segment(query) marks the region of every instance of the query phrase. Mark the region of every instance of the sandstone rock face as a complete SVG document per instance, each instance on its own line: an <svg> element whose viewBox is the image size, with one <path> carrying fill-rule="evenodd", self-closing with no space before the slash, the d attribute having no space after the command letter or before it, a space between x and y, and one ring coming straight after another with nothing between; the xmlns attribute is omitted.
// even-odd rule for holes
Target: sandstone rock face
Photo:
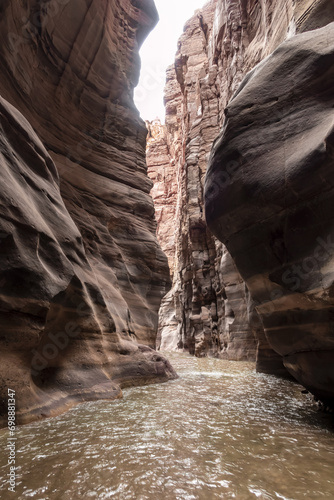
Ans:
<svg viewBox="0 0 334 500"><path fill-rule="evenodd" d="M151 193L154 203L157 222L157 238L163 250L167 255L171 277L176 273L175 265L176 257L175 253L176 247L176 220L178 183L175 156L171 151L173 145L170 140L170 136L166 126L161 124L160 118L150 122L146 122L148 133L146 153L148 171L148 175L154 184ZM168 351L177 349L177 341L178 323L175 312L174 301L175 287L172 288L162 300L159 312L159 320L156 347Z"/></svg>
<svg viewBox="0 0 334 500"><path fill-rule="evenodd" d="M175 235L173 288L164 299L160 311L159 333L161 337L161 349L181 349L200 356L208 354L217 355L221 350L220 334L217 325L224 320L221 292L222 285L215 272L215 261L217 257L214 239L207 229L203 217L202 188L206 159L211 146L210 133L213 138L218 131L216 118L202 126L201 122L200 101L198 78L208 65L208 37L212 30L215 2L212 2L186 24L184 33L179 41L179 49L175 64L167 69L167 82L165 93L167 143L171 162L174 166L177 192L173 200L176 216L173 222ZM148 163L152 164L152 169L156 169L154 159L148 149ZM162 226L161 233L166 230ZM202 133L206 126L207 130Z"/></svg>
<svg viewBox="0 0 334 500"><path fill-rule="evenodd" d="M227 249L208 230L204 221L203 193L204 181L210 150L214 139L220 131L224 118L224 110L246 73L275 50L283 41L296 33L324 26L333 15L333 4L329 1L304 1L280 0L274 1L232 0L228 2L212 0L186 23L184 32L179 41L175 64L168 68L165 94L167 139L171 160L175 159L175 163L178 192L176 203L175 271L173 275L173 288L164 300L160 312L161 348L184 349L199 356L208 354L231 359L257 359L257 370L280 374L286 373L281 357L269 344L247 284L241 277ZM238 164L231 160L220 182L228 182Z"/></svg>
<svg viewBox="0 0 334 500"><path fill-rule="evenodd" d="M255 359L257 342L248 320L249 309L246 288L225 248L215 239L207 228L204 220L203 199L203 185L207 162L213 139L218 133L221 120L219 84L223 87L226 77L221 83L217 74L217 65L213 63L212 46L216 36L214 23L219 11L219 2L213 1L189 20L179 41L175 64L168 68L165 93L167 142L171 161L175 163L175 176L177 180L176 214L174 231L176 235L175 246L175 270L173 276L173 288L163 300L160 312L159 332L161 336L161 349L182 349L198 356L210 354L230 359ZM149 148L147 157L153 171L156 162ZM162 225L161 234L166 230ZM165 243L160 239L163 249Z"/></svg>
<svg viewBox="0 0 334 500"><path fill-rule="evenodd" d="M224 127L214 145L207 175L205 194L207 222L216 236L225 243L246 283L262 321L269 344L281 356L288 371L317 397L330 404L334 404L334 314L333 291L334 287L333 254L334 229L332 220L334 161L334 93L333 88L334 66L334 22L322 28L297 35L280 45L276 51L247 75L225 111ZM226 170L233 162L233 174L226 183ZM314 28L317 21L309 21Z"/></svg>
<svg viewBox="0 0 334 500"><path fill-rule="evenodd" d="M166 380L176 376L170 364L154 351L160 301L170 287L167 260L156 240L153 202L149 194L152 184L148 178L145 157L146 128L134 106L132 96L139 74L139 46L158 18L153 1L61 0L20 2L1 2L0 32L1 102L0 160L1 172L1 307L0 364L1 416L7 413L7 387L16 390L18 422L23 423L41 416L56 414L77 402L89 399L119 397L123 386Z"/></svg>
<svg viewBox="0 0 334 500"><path fill-rule="evenodd" d="M175 164L174 158L171 158L166 127L163 125L158 117L154 122L146 122L148 130L148 134L146 154L147 159L148 175L153 183L153 187L150 193L154 201L155 212L157 223L157 237L167 257L171 275L173 275L175 266L175 222L176 212L177 184Z"/></svg>

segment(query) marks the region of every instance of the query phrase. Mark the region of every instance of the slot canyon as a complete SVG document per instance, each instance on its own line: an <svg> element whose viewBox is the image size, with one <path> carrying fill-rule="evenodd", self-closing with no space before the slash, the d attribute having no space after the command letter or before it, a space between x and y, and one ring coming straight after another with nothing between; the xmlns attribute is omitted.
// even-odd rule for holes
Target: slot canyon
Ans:
<svg viewBox="0 0 334 500"><path fill-rule="evenodd" d="M154 0L0 0L0 323L0 445L2 449L0 491L8 498L66 499L89 498L149 499L282 498L286 500L334 498L334 481L330 479L334 464L334 227L331 222L334 199L334 87L334 4L332 0L209 0L186 21L177 43L175 59L167 68L164 95L165 116L150 120L140 114L133 99L141 71L140 48L160 19ZM7 490L8 463L5 448L9 423L9 401L15 401L18 478L14 497ZM260 464L272 460L273 468L264 484ZM62 480L49 467L55 470L73 467L74 475ZM39 483L41 475L48 479L43 488ZM92 457L98 457L96 475ZM303 469L313 471L305 479Z"/></svg>

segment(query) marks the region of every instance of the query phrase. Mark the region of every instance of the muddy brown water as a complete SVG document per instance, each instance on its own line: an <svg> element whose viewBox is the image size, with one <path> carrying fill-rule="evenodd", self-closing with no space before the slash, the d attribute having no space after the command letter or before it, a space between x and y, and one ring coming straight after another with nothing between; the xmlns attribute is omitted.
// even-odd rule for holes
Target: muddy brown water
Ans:
<svg viewBox="0 0 334 500"><path fill-rule="evenodd" d="M85 403L56 418L20 427L16 431L17 484L15 493L8 492L7 430L0 430L0 499L72 500L83 499L157 500L264 499L307 500L334 499L334 428L329 416L321 413L312 405L310 396L301 393L301 386L275 377L256 373L253 364L209 359L198 359L182 354L167 354L181 378L168 383L124 390L124 400Z"/></svg>

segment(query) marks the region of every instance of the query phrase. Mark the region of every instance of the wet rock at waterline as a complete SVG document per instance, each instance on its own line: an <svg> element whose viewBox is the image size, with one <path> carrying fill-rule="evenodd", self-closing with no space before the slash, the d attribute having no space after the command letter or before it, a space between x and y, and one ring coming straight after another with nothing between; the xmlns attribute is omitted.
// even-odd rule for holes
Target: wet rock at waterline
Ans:
<svg viewBox="0 0 334 500"><path fill-rule="evenodd" d="M1 286L0 383L1 415L7 415L7 388L15 389L18 423L57 413L84 399L113 398L121 396L121 387L173 378L175 374L169 363L154 351L160 301L171 285L167 261L156 240L153 202L149 194L152 184L148 178L145 157L146 128L133 103L132 94L139 72L138 48L158 18L153 1L132 1L95 0L88 5L77 0L53 0L44 5L34 0L28 3L6 2L1 5L0 34L0 91L3 97L0 110L1 224L0 254Z"/></svg>
<svg viewBox="0 0 334 500"><path fill-rule="evenodd" d="M205 195L206 219L213 233L227 246L249 290L265 328L265 334L271 347L283 357L284 365L293 376L319 398L334 404L334 312L333 298L334 276L333 271L334 229L332 220L334 172L333 146L334 102L333 80L334 76L334 23L321 29L297 35L281 45L272 55L248 74L225 111L225 123L220 135L214 144L206 179ZM227 166L233 163L234 167L230 182L223 182Z"/></svg>

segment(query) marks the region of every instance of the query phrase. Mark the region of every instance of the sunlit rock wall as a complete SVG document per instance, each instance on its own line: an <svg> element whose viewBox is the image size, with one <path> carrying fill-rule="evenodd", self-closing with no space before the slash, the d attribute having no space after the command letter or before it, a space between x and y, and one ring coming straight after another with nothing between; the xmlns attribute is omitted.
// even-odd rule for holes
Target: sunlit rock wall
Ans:
<svg viewBox="0 0 334 500"><path fill-rule="evenodd" d="M156 240L153 202L149 194L153 183L148 179L145 158L146 128L133 104L133 88L137 84L140 64L138 54L139 46L158 19L153 0L105 0L51 0L47 2L13 0L0 2L0 91L2 96L0 111L1 222L0 267L1 294L0 299L1 332L0 339L0 415L6 415L7 387L16 391L18 423L55 414L85 399L120 397L123 386L165 380L174 376L171 366L151 348L155 346L160 300L170 287L167 260Z"/></svg>
<svg viewBox="0 0 334 500"><path fill-rule="evenodd" d="M151 191L151 195L154 201L155 211L157 223L157 237L160 244L167 256L170 270L170 275L174 276L175 271L176 223L177 191L178 193L177 173L175 156L171 151L171 145L170 136L165 125L162 125L160 119L158 118L151 122L147 121L146 124L148 131L146 155L148 168L148 175L153 183L153 187ZM167 350L175 350L178 327L178 323L176 319L174 307L174 289L173 287L162 300L159 312L159 322L157 340L157 347ZM163 345L161 345L161 339L163 339Z"/></svg>

